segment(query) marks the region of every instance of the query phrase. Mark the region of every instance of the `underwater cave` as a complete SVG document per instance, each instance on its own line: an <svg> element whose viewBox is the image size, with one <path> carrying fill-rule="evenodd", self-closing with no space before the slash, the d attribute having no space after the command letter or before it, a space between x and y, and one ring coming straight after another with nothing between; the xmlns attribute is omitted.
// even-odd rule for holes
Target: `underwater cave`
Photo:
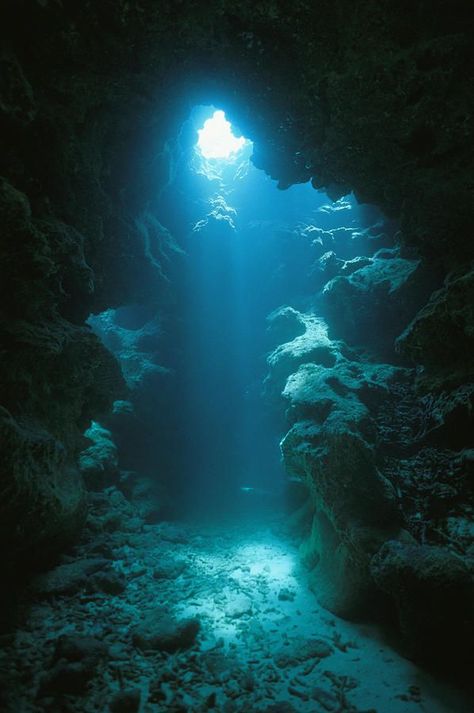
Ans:
<svg viewBox="0 0 474 713"><path fill-rule="evenodd" d="M0 7L0 251L0 530L2 577L0 620L0 711L7 713L464 713L472 710L474 393L473 103L473 0L328 1L136 0L4 0Z"/></svg>

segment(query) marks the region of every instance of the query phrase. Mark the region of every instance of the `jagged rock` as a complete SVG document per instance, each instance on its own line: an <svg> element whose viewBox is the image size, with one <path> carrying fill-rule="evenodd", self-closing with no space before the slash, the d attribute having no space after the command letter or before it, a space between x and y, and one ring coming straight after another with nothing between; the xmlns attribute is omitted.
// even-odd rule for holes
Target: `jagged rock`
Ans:
<svg viewBox="0 0 474 713"><path fill-rule="evenodd" d="M304 333L290 341L276 347L267 358L267 363L270 369L269 375L266 380L266 385L281 390L288 376L296 370L300 364L311 362L329 367L334 365L339 355L338 344L329 339L327 324L321 319L311 314L302 314L293 309L292 320L297 320L298 324L305 327Z"/></svg>
<svg viewBox="0 0 474 713"><path fill-rule="evenodd" d="M0 533L5 546L3 557L7 562L19 558L36 558L38 562L46 562L73 540L85 520L86 514L85 492L78 473L67 461L67 454L62 442L38 426L24 425L17 422L6 409L0 407L0 466L2 474L1 494L3 507Z"/></svg>
<svg viewBox="0 0 474 713"><path fill-rule="evenodd" d="M170 652L188 648L193 645L200 628L200 624L197 618L176 620L165 608L158 608L148 612L141 623L134 627L132 635L134 645L144 651L153 650L158 650Z"/></svg>
<svg viewBox="0 0 474 713"><path fill-rule="evenodd" d="M17 364L5 363L6 351L0 353L0 370L11 375L2 388L2 401L7 408L1 408L0 418L1 424L0 466L2 473L2 515L0 527L0 538L4 542L3 557L15 563L16 568L21 569L21 560L35 560L37 564L50 560L74 538L85 519L85 490L75 462L84 430L89 425L91 412L104 412L124 384L118 366L110 354L86 327L78 327L61 320L38 323L18 321L8 324L9 342L22 351L22 358ZM18 401L22 401L22 410L15 419L12 414L18 410Z"/></svg>
<svg viewBox="0 0 474 713"><path fill-rule="evenodd" d="M89 317L89 323L105 344L119 359L123 374L130 389L137 390L144 387L144 382L156 376L166 376L170 372L156 361L156 353L158 348L161 331L158 321L152 318L139 328L130 328L121 326L117 322L116 310L109 310L97 316ZM114 409L114 415L133 413L133 408L127 407L126 402L120 401Z"/></svg>
<svg viewBox="0 0 474 713"><path fill-rule="evenodd" d="M12 230L15 234L23 230L27 229L31 219L31 207L27 196L16 188L8 181L4 178L0 176L0 214L4 223L4 228Z"/></svg>
<svg viewBox="0 0 474 713"><path fill-rule="evenodd" d="M38 108L32 87L25 74L22 67L15 54L2 50L2 55L0 59L0 65L2 76L2 84L0 90L0 113L6 119L8 123L15 127L25 127L33 121L37 113Z"/></svg>
<svg viewBox="0 0 474 713"><path fill-rule="evenodd" d="M474 346L474 270L461 276L449 279L443 288L433 293L429 301L417 314L397 340L397 349L415 363L426 366L427 373L421 375L420 381L426 390L432 388L437 391L443 388L448 389L473 379L473 368L472 353Z"/></svg>
<svg viewBox="0 0 474 713"><path fill-rule="evenodd" d="M314 509L311 531L301 550L304 561L312 570L312 583L320 602L329 609L344 616L353 613L368 600L373 585L368 565L370 559L385 540L397 535L401 525L393 487L381 474L376 466L373 442L375 427L369 407L380 402L387 393L389 384L404 371L388 365L350 362L340 356L335 366L329 367L313 364L303 364L287 381L283 395L290 403L289 414L295 423L280 444L287 472L307 486Z"/></svg>
<svg viewBox="0 0 474 713"><path fill-rule="evenodd" d="M117 479L118 475L117 469L118 463L117 448L113 440L111 432L93 420L91 425L86 431L84 435L88 440L92 441L92 445L83 451L79 457L79 463L82 474L88 487L93 490L98 490L110 485Z"/></svg>
<svg viewBox="0 0 474 713"><path fill-rule="evenodd" d="M360 267L356 262L347 262L341 267L339 276L335 277L325 285L323 293L327 310L336 333L350 343L375 345L379 347L391 348L393 341L426 298L432 288L432 283L420 266L420 262L399 257L388 259L376 257L367 261L362 259Z"/></svg>
<svg viewBox="0 0 474 713"><path fill-rule="evenodd" d="M474 582L472 568L464 558L440 547L388 541L372 559L371 570L377 584L393 598L406 644L411 654L426 660L438 660L447 655L464 667L469 656L468 652L474 631Z"/></svg>
<svg viewBox="0 0 474 713"><path fill-rule="evenodd" d="M288 306L285 306L273 311L267 318L267 332L271 338L272 342L279 344L285 343L293 340L297 337L305 333L307 329L303 315L293 308Z"/></svg>

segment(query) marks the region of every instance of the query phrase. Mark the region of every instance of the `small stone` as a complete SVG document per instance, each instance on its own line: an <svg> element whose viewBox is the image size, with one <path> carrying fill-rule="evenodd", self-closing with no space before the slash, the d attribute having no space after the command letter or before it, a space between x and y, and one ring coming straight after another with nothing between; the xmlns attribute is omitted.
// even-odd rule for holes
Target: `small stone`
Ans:
<svg viewBox="0 0 474 713"><path fill-rule="evenodd" d="M311 659L320 659L325 658L331 655L333 651L332 647L325 642L319 639L293 639L288 646L284 646L274 654L274 660L277 667L284 668L302 663Z"/></svg>
<svg viewBox="0 0 474 713"><path fill-rule="evenodd" d="M99 591L113 595L121 594L126 588L126 581L123 576L112 570L108 570L103 572L99 572L90 577L88 584L88 588L92 589L92 591Z"/></svg>
<svg viewBox="0 0 474 713"><path fill-rule="evenodd" d="M168 560L164 560L157 565L153 571L153 577L156 579L176 579L184 570L186 566L185 562L181 560L175 560L172 559Z"/></svg>
<svg viewBox="0 0 474 713"><path fill-rule="evenodd" d="M141 701L141 694L140 689L128 689L117 693L113 698L110 705L110 709L111 713L136 713L139 709Z"/></svg>
<svg viewBox="0 0 474 713"><path fill-rule="evenodd" d="M70 662L82 661L86 659L93 662L98 661L106 655L107 649L103 643L93 637L72 635L63 635L58 638L55 650L53 660L56 661L64 659Z"/></svg>
<svg viewBox="0 0 474 713"><path fill-rule="evenodd" d="M315 687L311 693L311 697L319 703L326 710L330 712L337 711L340 707L340 703L337 697L332 693L320 687Z"/></svg>
<svg viewBox="0 0 474 713"><path fill-rule="evenodd" d="M83 662L67 662L61 659L44 677L40 684L39 697L50 695L65 694L79 695L85 694L87 684L93 676L95 671L94 667L91 663Z"/></svg>
<svg viewBox="0 0 474 713"><path fill-rule="evenodd" d="M249 597L242 594L239 594L234 597L227 605L225 609L226 616L230 618L239 618L247 614L251 614L252 610L252 603Z"/></svg>
<svg viewBox="0 0 474 713"><path fill-rule="evenodd" d="M206 708L210 709L214 708L216 704L216 693L212 692L207 698L205 702Z"/></svg>
<svg viewBox="0 0 474 713"><path fill-rule="evenodd" d="M263 713L297 713L296 709L289 702L285 701L280 701L269 705L264 709Z"/></svg>
<svg viewBox="0 0 474 713"><path fill-rule="evenodd" d="M295 598L295 592L287 588L283 588L279 591L278 598L281 601L293 601Z"/></svg>
<svg viewBox="0 0 474 713"><path fill-rule="evenodd" d="M171 525L165 525L160 528L160 535L163 540L176 544L185 544L189 541L189 537L187 533L182 529L178 527Z"/></svg>

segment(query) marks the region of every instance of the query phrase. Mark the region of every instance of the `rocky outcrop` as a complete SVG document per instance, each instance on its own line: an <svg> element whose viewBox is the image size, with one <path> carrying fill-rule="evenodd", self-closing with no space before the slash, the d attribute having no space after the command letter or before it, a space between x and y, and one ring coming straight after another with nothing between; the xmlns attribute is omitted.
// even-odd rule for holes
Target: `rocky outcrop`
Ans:
<svg viewBox="0 0 474 713"><path fill-rule="evenodd" d="M450 389L464 383L473 381L474 373L472 354L474 343L474 271L459 276L453 275L448 278L444 287L433 294L428 302L416 315L397 340L397 348L403 354L409 357L412 361L425 367L425 372L420 377L420 385L426 389Z"/></svg>
<svg viewBox="0 0 474 713"><path fill-rule="evenodd" d="M282 308L271 316L271 324L281 316L286 326L290 317L295 331L305 324L305 333L278 347L268 357L270 383L281 386L291 427L281 443L283 459L291 480L307 491L300 512L293 516L302 528L301 555L310 572L312 585L320 603L341 616L360 616L370 609L372 616L387 594L395 608L406 651L412 656L439 663L447 647L452 651L456 637L462 637L452 664L460 669L470 640L471 604L474 592L472 577L472 529L469 525L472 509L469 481L472 464L468 450L458 451L470 439L465 427L469 422L472 392L466 385L456 391L422 398L416 395L414 371L362 357L355 349L329 339L326 324L321 318ZM332 361L317 359L322 344L332 356Z"/></svg>
<svg viewBox="0 0 474 713"><path fill-rule="evenodd" d="M338 356L337 345L329 339L327 323L312 314L304 315L291 308L285 307L276 311L269 316L269 330L272 337L293 334L303 330L302 334L279 345L267 356L267 362L270 369L267 380L267 386L273 384L280 392L289 376L297 369L299 365L311 362L329 367L334 365Z"/></svg>
<svg viewBox="0 0 474 713"><path fill-rule="evenodd" d="M329 340L325 321L310 315L300 315L300 321L306 324L306 333L281 346L268 357L271 373L277 378L290 373L282 394L289 406L287 415L294 424L281 443L285 466L290 475L306 486L312 506L312 523L302 547L303 558L310 568L314 589L322 605L343 616L360 614L373 595L373 583L369 570L370 559L387 539L403 535L395 490L392 485L378 470L374 450L375 425L370 411L386 397L390 383L404 377L403 369L349 360L342 354L339 343ZM318 352L323 348L332 358L317 359ZM307 348L302 351L302 342Z"/></svg>
<svg viewBox="0 0 474 713"><path fill-rule="evenodd" d="M351 344L365 345L384 351L393 351L393 342L410 319L427 298L433 287L432 278L427 275L420 266L419 260L401 258L395 251L382 251L371 258L358 258L348 261L342 262L337 275L324 286L323 295L328 316L332 327L336 333Z"/></svg>
<svg viewBox="0 0 474 713"><path fill-rule="evenodd" d="M83 444L82 433L89 424L93 414L106 412L111 399L120 394L122 379L118 365L88 328L74 326L62 320L45 324L35 324L24 321L9 323L5 332L11 349L22 356L13 364L7 349L0 356L1 370L6 376L2 393L1 426L2 435L0 450L2 517L0 536L5 545L3 549L3 565L15 563L19 573L25 562L38 564L54 557L76 534L85 516L85 495L76 459Z"/></svg>

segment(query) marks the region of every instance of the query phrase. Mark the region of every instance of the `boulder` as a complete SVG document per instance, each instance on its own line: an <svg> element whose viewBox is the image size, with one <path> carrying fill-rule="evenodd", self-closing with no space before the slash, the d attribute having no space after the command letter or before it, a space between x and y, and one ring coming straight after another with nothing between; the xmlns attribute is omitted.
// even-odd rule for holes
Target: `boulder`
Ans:
<svg viewBox="0 0 474 713"><path fill-rule="evenodd" d="M33 582L33 587L36 593L45 597L73 594L87 586L89 576L102 569L109 566L109 562L103 558L87 558L69 563L63 564L44 574L37 576Z"/></svg>
<svg viewBox="0 0 474 713"><path fill-rule="evenodd" d="M71 662L82 661L87 660L94 664L106 656L107 652L107 648L103 642L91 636L68 634L62 634L57 641L53 657L53 661L57 661L61 659Z"/></svg>
<svg viewBox="0 0 474 713"><path fill-rule="evenodd" d="M200 628L199 620L195 618L177 619L165 608L157 608L147 613L141 623L133 628L132 637L134 645L143 651L156 650L171 652L188 648L194 644Z"/></svg>

